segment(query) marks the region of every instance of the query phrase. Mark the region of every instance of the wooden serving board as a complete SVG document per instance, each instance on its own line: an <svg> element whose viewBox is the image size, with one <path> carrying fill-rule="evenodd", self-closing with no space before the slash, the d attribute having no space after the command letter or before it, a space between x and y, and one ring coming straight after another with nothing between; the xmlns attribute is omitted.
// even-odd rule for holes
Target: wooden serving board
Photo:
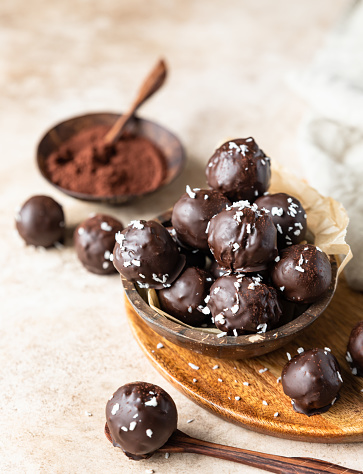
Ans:
<svg viewBox="0 0 363 474"><path fill-rule="evenodd" d="M199 405L221 417L251 430L283 438L313 442L336 443L363 441L363 377L353 376L345 359L346 347L350 331L357 321L363 319L363 295L349 290L343 278L339 284L335 295L329 307L305 333L286 346L272 353L253 359L235 361L210 358L182 348L169 342L150 329L134 310L127 300L126 307L130 326L137 341L149 359L159 372L180 391ZM331 409L326 413L309 417L297 413L293 410L290 399L283 393L281 383L276 382L287 359L287 352L294 356L300 346L306 349L317 347L329 347L338 360L344 382L339 398ZM157 349L157 343L162 343L164 347ZM191 367L189 363L194 364L199 370ZM264 368L269 369L261 373Z"/></svg>

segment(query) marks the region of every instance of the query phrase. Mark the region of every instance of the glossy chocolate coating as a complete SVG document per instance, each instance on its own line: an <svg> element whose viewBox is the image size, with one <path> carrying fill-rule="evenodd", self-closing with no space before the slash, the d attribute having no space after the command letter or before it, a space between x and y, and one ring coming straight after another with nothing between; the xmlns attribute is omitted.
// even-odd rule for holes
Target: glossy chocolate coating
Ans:
<svg viewBox="0 0 363 474"><path fill-rule="evenodd" d="M312 349L301 353L291 359L284 367L282 373L282 386L285 394L291 398L293 407L295 411L309 416L327 411L334 403L343 382L341 377L339 364L334 356L329 351L321 349Z"/></svg>
<svg viewBox="0 0 363 474"><path fill-rule="evenodd" d="M239 275L224 275L215 281L210 290L210 297L208 305L217 328L229 335L239 335L247 333L265 332L277 325L282 314L276 290L262 283L262 279L256 277L252 278Z"/></svg>
<svg viewBox="0 0 363 474"><path fill-rule="evenodd" d="M246 200L252 202L258 197L264 194L267 190L270 184L271 173L270 164L270 160L258 146L252 137L245 139L236 139L227 142L217 149L208 162L206 169L206 175L209 186L225 194L231 201Z"/></svg>
<svg viewBox="0 0 363 474"><path fill-rule="evenodd" d="M64 214L61 206L52 197L41 195L37 195L32 197L25 202L16 216L16 227L20 235L28 245L40 246L47 248L52 246L57 242L63 242L65 233L65 223Z"/></svg>
<svg viewBox="0 0 363 474"><path fill-rule="evenodd" d="M207 239L208 235L206 231L211 218L223 210L228 205L232 203L220 192L214 190L196 189L192 190L187 186L188 192L184 193L175 204L172 212L171 221L180 242L191 247L205 251L209 251Z"/></svg>
<svg viewBox="0 0 363 474"><path fill-rule="evenodd" d="M306 214L299 200L285 193L279 193L275 194L271 194L259 197L255 202L260 208L264 208L270 211L270 215L277 229L277 247L281 249L291 245L297 244L305 239L307 229Z"/></svg>
<svg viewBox="0 0 363 474"><path fill-rule="evenodd" d="M184 270L174 282L170 288L159 290L158 294L160 305L162 310L188 325L197 327L205 323L210 319L209 310L205 310L205 299L209 293L210 288L214 280L209 272L196 267L189 267Z"/></svg>
<svg viewBox="0 0 363 474"><path fill-rule="evenodd" d="M280 290L283 297L291 301L305 303L312 303L318 300L327 290L331 282L332 276L331 265L328 256L317 247L310 244L301 244L285 248L280 253L279 260L274 265L271 271L271 276L273 284L276 288Z"/></svg>
<svg viewBox="0 0 363 474"><path fill-rule="evenodd" d="M78 225L74 233L74 244L79 259L86 269L91 272L98 274L111 274L116 272L115 268L110 260L115 243L115 233L123 231L123 226L121 222L110 216L102 214L98 214L87 219Z"/></svg>
<svg viewBox="0 0 363 474"><path fill-rule="evenodd" d="M121 232L116 235L116 242L113 253L113 263L118 272L124 276L127 280L137 283L141 288L151 288L160 289L169 287L181 272L185 264L185 257L179 253L177 245L168 232L161 224L151 220L147 222L143 220L141 221L131 221L130 225Z"/></svg>
<svg viewBox="0 0 363 474"><path fill-rule="evenodd" d="M353 373L360 376L363 376L363 320L358 322L351 332L348 344L347 350L348 352L347 357L351 364Z"/></svg>
<svg viewBox="0 0 363 474"><path fill-rule="evenodd" d="M185 256L186 260L185 267L193 267L195 266L200 268L204 268L206 264L206 256L202 251L188 247L181 243L177 237L175 229L171 226L167 226L166 228L171 236L175 241L177 243L179 252Z"/></svg>
<svg viewBox="0 0 363 474"><path fill-rule="evenodd" d="M276 229L270 216L265 211L261 210L254 204L251 207L247 201L241 201L221 212L210 221L208 236L208 243L216 261L222 266L235 272L256 272L266 269L271 261L275 259L278 253L276 243Z"/></svg>
<svg viewBox="0 0 363 474"><path fill-rule="evenodd" d="M127 383L118 389L107 403L106 408L106 420L114 446L119 447L129 456L135 459L143 459L144 455L151 454L165 444L177 427L177 410L174 401L168 393L158 386L150 383L142 382Z"/></svg>

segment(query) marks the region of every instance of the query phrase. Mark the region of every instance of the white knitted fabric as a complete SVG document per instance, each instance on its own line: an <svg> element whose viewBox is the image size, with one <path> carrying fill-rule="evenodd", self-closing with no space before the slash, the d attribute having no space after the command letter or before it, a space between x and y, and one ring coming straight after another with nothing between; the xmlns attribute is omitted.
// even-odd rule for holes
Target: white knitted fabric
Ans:
<svg viewBox="0 0 363 474"><path fill-rule="evenodd" d="M310 184L318 189L322 194L329 195L342 202L348 213L350 220L347 236L347 241L352 248L353 258L346 268L346 277L349 284L355 290L363 291L363 0L354 3L342 22L329 38L325 46L317 55L309 70L302 74L290 77L290 84L310 105L311 111L301 125L299 136L299 148L301 152L302 167Z"/></svg>

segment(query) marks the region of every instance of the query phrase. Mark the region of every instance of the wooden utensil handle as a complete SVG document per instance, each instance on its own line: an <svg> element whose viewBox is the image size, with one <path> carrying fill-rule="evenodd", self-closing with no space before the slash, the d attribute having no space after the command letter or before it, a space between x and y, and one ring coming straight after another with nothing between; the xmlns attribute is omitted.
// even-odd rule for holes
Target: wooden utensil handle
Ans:
<svg viewBox="0 0 363 474"><path fill-rule="evenodd" d="M166 63L161 58L144 81L139 90L138 94L128 112L120 117L105 136L104 141L105 145L114 143L120 136L126 124L140 106L144 102L161 87L165 80L167 73Z"/></svg>
<svg viewBox="0 0 363 474"><path fill-rule="evenodd" d="M265 454L247 450L212 443L192 438L178 430L159 451L165 452L169 447L169 452L185 452L205 455L240 463L279 474L321 474L326 473L337 474L341 473L362 474L362 471L358 471L342 467L328 462L307 458L290 458L269 454Z"/></svg>

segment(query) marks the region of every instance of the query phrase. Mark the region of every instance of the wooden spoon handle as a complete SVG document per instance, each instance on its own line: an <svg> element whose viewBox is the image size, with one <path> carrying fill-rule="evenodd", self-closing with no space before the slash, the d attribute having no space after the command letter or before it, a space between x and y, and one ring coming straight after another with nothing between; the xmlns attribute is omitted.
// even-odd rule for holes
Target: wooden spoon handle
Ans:
<svg viewBox="0 0 363 474"><path fill-rule="evenodd" d="M120 136L126 124L140 106L144 102L161 87L165 80L167 73L166 63L161 59L154 67L142 84L135 99L130 108L129 111L120 117L105 136L104 141L104 145L109 145L115 142Z"/></svg>
<svg viewBox="0 0 363 474"><path fill-rule="evenodd" d="M163 452L185 452L205 455L236 462L279 474L321 474L326 473L337 474L342 473L361 474L363 472L345 468L331 463L308 458L291 458L269 454L260 453L252 451L212 443L192 438L177 430L171 437L163 447L157 450Z"/></svg>

